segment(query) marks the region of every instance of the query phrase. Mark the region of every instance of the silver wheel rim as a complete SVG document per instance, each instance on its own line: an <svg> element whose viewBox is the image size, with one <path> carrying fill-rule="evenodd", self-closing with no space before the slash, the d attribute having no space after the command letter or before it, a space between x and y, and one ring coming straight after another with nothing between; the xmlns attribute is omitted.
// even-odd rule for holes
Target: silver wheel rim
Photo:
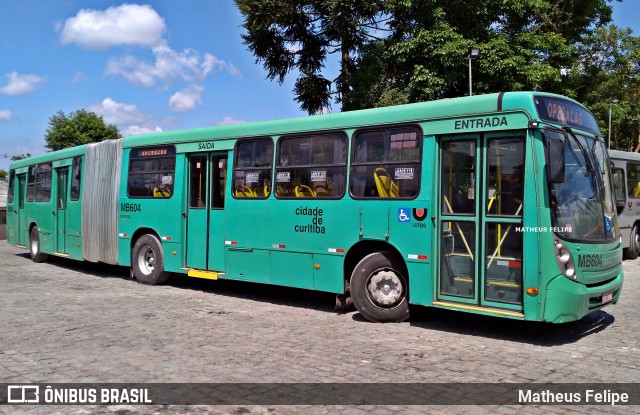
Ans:
<svg viewBox="0 0 640 415"><path fill-rule="evenodd" d="M636 232L632 241L633 247L632 247L635 252L640 252L640 233L639 235L637 231Z"/></svg>
<svg viewBox="0 0 640 415"><path fill-rule="evenodd" d="M138 262L139 268L144 275L150 275L154 271L156 259L154 250L149 245L145 245L139 252L138 258Z"/></svg>
<svg viewBox="0 0 640 415"><path fill-rule="evenodd" d="M367 280L367 294L372 303L383 308L392 308L401 303L404 298L404 285L401 277L393 269L381 269L373 272Z"/></svg>
<svg viewBox="0 0 640 415"><path fill-rule="evenodd" d="M38 252L38 239L33 236L35 235L32 235L31 238L31 251L33 255L36 255Z"/></svg>

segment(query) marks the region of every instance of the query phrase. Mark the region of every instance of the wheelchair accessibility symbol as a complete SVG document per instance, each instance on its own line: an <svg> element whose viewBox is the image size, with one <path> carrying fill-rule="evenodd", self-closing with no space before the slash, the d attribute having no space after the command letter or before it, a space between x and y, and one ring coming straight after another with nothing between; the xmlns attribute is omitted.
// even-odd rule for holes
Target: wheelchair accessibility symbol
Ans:
<svg viewBox="0 0 640 415"><path fill-rule="evenodd" d="M410 222L410 217L408 213L410 209L408 208L399 208L398 211L398 221L401 222Z"/></svg>

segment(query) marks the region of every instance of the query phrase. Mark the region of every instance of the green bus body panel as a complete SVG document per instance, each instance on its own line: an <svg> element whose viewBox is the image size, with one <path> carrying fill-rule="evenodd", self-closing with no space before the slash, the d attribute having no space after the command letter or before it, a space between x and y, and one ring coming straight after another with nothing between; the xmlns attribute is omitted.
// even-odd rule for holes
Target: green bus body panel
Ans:
<svg viewBox="0 0 640 415"><path fill-rule="evenodd" d="M525 139L525 156L524 209L522 218L504 219L507 224L521 223L523 227L551 227L542 132L530 122L538 118L533 97L558 95L533 92L501 93L350 112L126 137L123 142L122 171L118 217L118 264L131 266L131 249L136 237L144 233L156 233L163 246L165 271L186 273L188 268L216 271L224 278L340 293L344 292L345 258L364 247L395 251L402 257L409 275L410 303L428 306L443 298L438 292L441 236L437 233L442 216L438 192L441 177L439 156L442 137L477 136L477 155L488 138L517 134ZM277 199L272 192L266 199L235 198L232 194L234 149L238 139L266 137L276 143L281 136L327 131L344 131L348 136L348 148L352 147L351 139L360 129L391 125L420 126L423 136L420 193L412 200L389 199L355 200L347 193L339 200L307 199ZM486 314L491 308L512 312L505 317L554 322L575 320L604 305L597 301L605 291L613 291L616 303L623 281L619 242L596 244L568 244L577 267L578 283L563 277L556 263L552 233L523 232L522 305L480 301L486 309L471 307L465 311ZM57 175L53 177L51 201L47 202L25 202L25 210L16 211L19 187L25 193L28 165L52 161L53 168L70 168L73 157L84 154L86 145L37 156L11 163L10 168L24 180L23 186L15 186L15 201L8 210L8 237L11 244L28 245L29 225L35 223L41 230L42 252L53 253L56 247L55 194ZM170 198L130 198L127 193L127 176L132 148L173 145L176 150L174 191ZM224 209L188 209L189 157L228 154ZM64 247L70 258L82 259L82 200L69 202L66 207ZM481 232L476 241L478 252L485 252L485 233ZM602 262L584 259L579 267L579 255L602 258ZM484 299L486 287L479 283L477 296ZM528 287L540 289L538 295L528 295L525 291ZM414 211L426 211L424 217L416 218ZM402 215L409 215L410 221L401 220Z"/></svg>
<svg viewBox="0 0 640 415"><path fill-rule="evenodd" d="M34 225L39 228L42 252L52 254L56 252L58 237L57 202L58 180L57 169L62 167L68 170L74 157L84 155L86 145L61 150L16 161L9 166L19 175L24 178L23 189L18 184L18 179L14 190L14 203L7 207L8 242L15 245L28 245L30 228ZM64 221L64 237L65 254L72 259L82 260L81 233L81 200L71 201L68 196ZM51 195L49 201L26 201L27 179L28 166L48 162L52 163L52 172ZM18 213L19 190L24 191L24 208ZM67 181L69 182L71 175L67 173ZM69 183L67 185L67 196L69 193Z"/></svg>

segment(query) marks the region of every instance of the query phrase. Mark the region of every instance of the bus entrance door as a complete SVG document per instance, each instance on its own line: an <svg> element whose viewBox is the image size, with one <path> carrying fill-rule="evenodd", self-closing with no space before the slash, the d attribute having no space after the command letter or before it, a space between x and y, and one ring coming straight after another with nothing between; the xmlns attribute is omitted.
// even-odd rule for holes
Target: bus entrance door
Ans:
<svg viewBox="0 0 640 415"><path fill-rule="evenodd" d="M57 176L56 201L56 236L55 240L56 242L55 251L58 253L66 253L66 236L65 232L67 219L66 215L68 199L68 167L56 168Z"/></svg>
<svg viewBox="0 0 640 415"><path fill-rule="evenodd" d="M205 153L192 154L189 158L189 185L186 225L186 238L187 242L186 257L187 267L196 269L224 271L224 207L226 180L226 171L228 156L227 152Z"/></svg>
<svg viewBox="0 0 640 415"><path fill-rule="evenodd" d="M523 290L522 277L523 233L517 231L522 225L523 212L524 134L504 133L489 134L473 134L444 138L441 143L440 162L440 267L436 305L476 309L499 314L522 317L522 302Z"/></svg>
<svg viewBox="0 0 640 415"><path fill-rule="evenodd" d="M15 213L16 221L17 245L26 246L27 236L28 229L27 229L25 205L26 176L27 174L19 174L17 177L17 205L17 210Z"/></svg>

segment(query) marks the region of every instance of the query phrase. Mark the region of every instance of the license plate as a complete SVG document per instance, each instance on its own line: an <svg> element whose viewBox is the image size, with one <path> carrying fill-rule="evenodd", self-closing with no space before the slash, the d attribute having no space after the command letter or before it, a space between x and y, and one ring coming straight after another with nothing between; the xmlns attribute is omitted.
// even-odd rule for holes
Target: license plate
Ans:
<svg viewBox="0 0 640 415"><path fill-rule="evenodd" d="M602 303L607 303L613 300L613 291L609 291L602 294Z"/></svg>

